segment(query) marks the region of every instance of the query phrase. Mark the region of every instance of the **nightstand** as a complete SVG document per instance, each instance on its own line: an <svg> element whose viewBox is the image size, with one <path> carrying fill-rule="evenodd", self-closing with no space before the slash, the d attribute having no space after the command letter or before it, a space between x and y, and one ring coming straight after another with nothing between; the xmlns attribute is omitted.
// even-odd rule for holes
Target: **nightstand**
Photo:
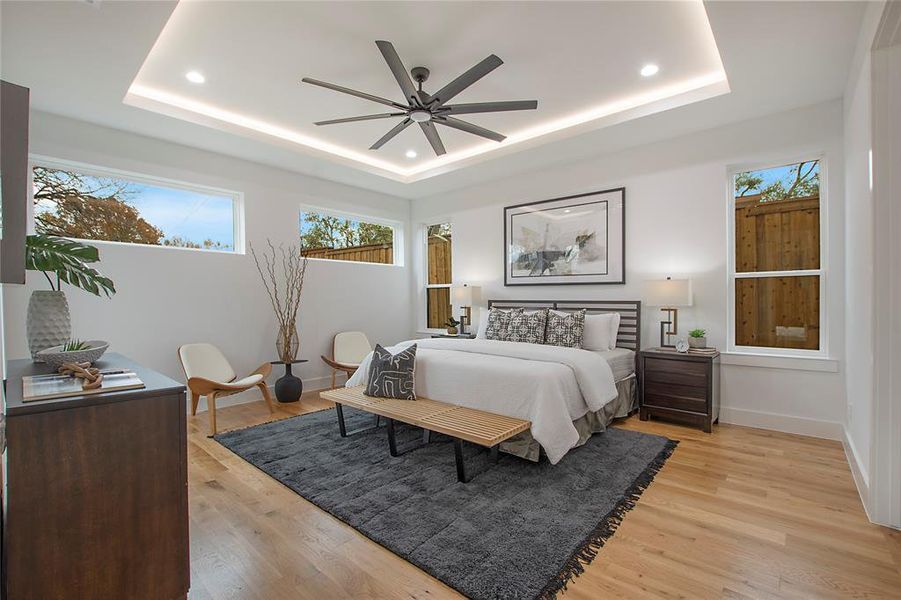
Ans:
<svg viewBox="0 0 901 600"><path fill-rule="evenodd" d="M432 334L430 338L445 338L468 339L475 339L476 335L472 333L468 333L466 334L459 334L455 335L445 334Z"/></svg>
<svg viewBox="0 0 901 600"><path fill-rule="evenodd" d="M653 416L664 417L701 427L706 432L711 432L713 423L718 422L720 398L719 353L711 355L686 353L657 349L650 349L639 352L640 414L642 422Z"/></svg>

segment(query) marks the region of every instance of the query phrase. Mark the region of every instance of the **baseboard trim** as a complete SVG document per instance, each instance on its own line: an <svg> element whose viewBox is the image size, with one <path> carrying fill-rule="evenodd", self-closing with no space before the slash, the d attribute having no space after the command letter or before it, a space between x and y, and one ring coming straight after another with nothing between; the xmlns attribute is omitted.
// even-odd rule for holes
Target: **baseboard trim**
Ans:
<svg viewBox="0 0 901 600"><path fill-rule="evenodd" d="M720 407L720 421L732 424L771 430L839 441L843 439L843 427L841 423L806 418L780 414L728 407Z"/></svg>
<svg viewBox="0 0 901 600"><path fill-rule="evenodd" d="M219 399L216 404L217 409L261 400L261 396L258 389L254 388L244 392ZM309 391L322 390L331 388L331 375L321 377L307 378L303 379L304 388L305 392ZM198 406L198 413L206 411L208 409L205 397L201 397ZM343 374L339 374L337 380L338 385L342 385L347 377ZM272 384L269 388L274 400L274 390ZM188 409L190 412L190 405Z"/></svg>
<svg viewBox="0 0 901 600"><path fill-rule="evenodd" d="M862 467L856 447L848 433L847 429L843 427L842 439L842 443L849 466L865 512L868 518L872 521L868 507L870 494L868 472Z"/></svg>

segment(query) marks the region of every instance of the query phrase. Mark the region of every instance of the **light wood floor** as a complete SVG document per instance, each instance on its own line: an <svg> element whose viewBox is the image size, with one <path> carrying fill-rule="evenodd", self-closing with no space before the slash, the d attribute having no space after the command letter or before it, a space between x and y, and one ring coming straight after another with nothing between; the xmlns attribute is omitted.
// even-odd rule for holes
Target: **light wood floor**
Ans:
<svg viewBox="0 0 901 600"><path fill-rule="evenodd" d="M619 426L680 439L680 446L598 557L562 596L568 600L612 598L901 598L901 533L867 522L840 443L721 424L712 434L658 422L641 423L635 416ZM189 417L189 470L192 600L208 599L461 598L456 592L328 515L206 437L207 416ZM220 409L217 421L221 431L272 420L261 401ZM279 405L277 418L328 407L313 392L294 405Z"/></svg>

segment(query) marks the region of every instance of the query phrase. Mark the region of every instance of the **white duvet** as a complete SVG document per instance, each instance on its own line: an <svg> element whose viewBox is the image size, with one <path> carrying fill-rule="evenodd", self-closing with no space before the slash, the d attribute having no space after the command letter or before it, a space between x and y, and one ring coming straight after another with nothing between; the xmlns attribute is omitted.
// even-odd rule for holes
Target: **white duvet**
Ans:
<svg viewBox="0 0 901 600"><path fill-rule="evenodd" d="M393 354L412 344L417 344L415 390L417 395L436 400L488 411L531 421L531 433L544 449L551 463L557 463L580 439L572 422L590 411L597 411L617 397L613 374L606 360L597 353L576 349L525 343L475 339L470 340L438 338L405 341L388 348ZM345 385L363 385L367 382L371 352Z"/></svg>

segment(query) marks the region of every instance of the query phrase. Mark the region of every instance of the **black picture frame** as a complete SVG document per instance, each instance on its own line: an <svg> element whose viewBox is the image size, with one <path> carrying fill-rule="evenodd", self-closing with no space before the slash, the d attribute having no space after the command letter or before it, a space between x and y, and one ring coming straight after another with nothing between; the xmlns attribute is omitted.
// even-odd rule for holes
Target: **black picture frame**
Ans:
<svg viewBox="0 0 901 600"><path fill-rule="evenodd" d="M626 283L626 187L618 187L607 189L518 204L504 207L503 238L504 268L504 287L568 285L622 285ZM520 209L568 201L572 201L571 205L565 204L560 206L578 206L593 196L598 197L599 203L602 196L619 194L618 199L620 209L618 222L612 223L609 210L607 211L608 255L608 275L610 270L609 235L611 228L618 230L620 239L619 249L618 278L611 280L601 281L595 280L585 282L586 275L558 275L518 276L519 281L512 282L510 249L511 223L513 216L510 212ZM564 277L582 278L583 280L574 279L560 281ZM554 281L540 281L553 276Z"/></svg>

